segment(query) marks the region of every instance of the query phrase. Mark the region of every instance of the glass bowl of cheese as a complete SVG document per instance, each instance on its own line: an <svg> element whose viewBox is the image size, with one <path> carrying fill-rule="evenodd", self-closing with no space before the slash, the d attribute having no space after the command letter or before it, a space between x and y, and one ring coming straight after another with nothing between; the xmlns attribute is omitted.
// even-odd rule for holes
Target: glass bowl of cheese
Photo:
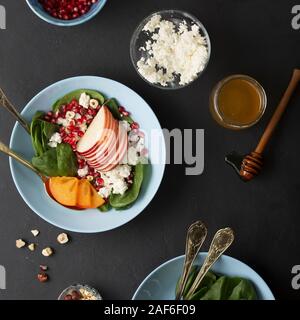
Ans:
<svg viewBox="0 0 300 320"><path fill-rule="evenodd" d="M208 33L203 25L197 18L190 14L179 10L165 10L153 13L141 22L133 34L130 44L130 53L132 62L137 72L145 81L154 86L163 89L177 89L185 87L195 81L203 73L207 66L210 58L211 50L211 45Z"/></svg>

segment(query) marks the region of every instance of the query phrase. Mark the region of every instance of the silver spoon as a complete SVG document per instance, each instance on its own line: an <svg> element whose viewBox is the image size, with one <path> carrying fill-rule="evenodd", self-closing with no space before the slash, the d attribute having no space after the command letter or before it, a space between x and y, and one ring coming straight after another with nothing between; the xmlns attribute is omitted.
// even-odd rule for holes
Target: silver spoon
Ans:
<svg viewBox="0 0 300 320"><path fill-rule="evenodd" d="M232 228L224 228L217 231L211 243L208 254L195 280L193 284L187 294L186 297L187 300L191 299L193 295L210 268L229 247L233 243L234 239L234 234Z"/></svg>
<svg viewBox="0 0 300 320"><path fill-rule="evenodd" d="M30 134L30 130L29 126L27 122L20 114L8 99L5 94L3 90L0 87L0 105L1 105L13 115L16 119L23 127L27 132L29 134Z"/></svg>
<svg viewBox="0 0 300 320"><path fill-rule="evenodd" d="M197 221L190 226L187 233L186 244L185 254L185 258L183 270L176 293L176 300L179 300L181 298L193 264L207 235L207 229L203 222Z"/></svg>

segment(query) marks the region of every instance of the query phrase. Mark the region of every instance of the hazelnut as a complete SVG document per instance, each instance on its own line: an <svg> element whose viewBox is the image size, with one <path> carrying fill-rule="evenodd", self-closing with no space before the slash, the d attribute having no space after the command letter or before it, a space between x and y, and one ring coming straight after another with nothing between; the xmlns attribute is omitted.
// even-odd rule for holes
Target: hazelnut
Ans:
<svg viewBox="0 0 300 320"><path fill-rule="evenodd" d="M16 247L20 249L21 248L25 246L26 244L22 239L18 239L17 241L16 239Z"/></svg>
<svg viewBox="0 0 300 320"><path fill-rule="evenodd" d="M46 248L42 250L42 254L46 257L48 257L52 255L53 254L53 250L49 247L46 247Z"/></svg>
<svg viewBox="0 0 300 320"><path fill-rule="evenodd" d="M34 251L35 249L35 245L36 244L32 243L28 245L28 248L30 251Z"/></svg>
<svg viewBox="0 0 300 320"><path fill-rule="evenodd" d="M30 233L32 233L34 237L38 236L40 232L38 231L40 230L35 229L30 231L32 232Z"/></svg>
<svg viewBox="0 0 300 320"><path fill-rule="evenodd" d="M39 273L37 277L39 282L43 283L48 281L48 275L45 273Z"/></svg>
<svg viewBox="0 0 300 320"><path fill-rule="evenodd" d="M67 234L66 233L62 233L58 235L57 238L58 243L63 244L67 244L65 243L69 242L69 239Z"/></svg>
<svg viewBox="0 0 300 320"><path fill-rule="evenodd" d="M89 106L94 109L96 109L99 105L99 104L98 100L94 99L90 99Z"/></svg>

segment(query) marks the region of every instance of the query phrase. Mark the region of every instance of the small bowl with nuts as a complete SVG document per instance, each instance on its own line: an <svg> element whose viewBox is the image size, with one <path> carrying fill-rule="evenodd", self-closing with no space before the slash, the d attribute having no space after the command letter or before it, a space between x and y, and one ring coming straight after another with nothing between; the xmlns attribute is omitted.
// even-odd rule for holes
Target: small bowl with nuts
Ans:
<svg viewBox="0 0 300 320"><path fill-rule="evenodd" d="M58 300L72 301L79 300L103 300L99 292L95 289L88 285L74 284L76 285L72 285L67 288L59 295Z"/></svg>

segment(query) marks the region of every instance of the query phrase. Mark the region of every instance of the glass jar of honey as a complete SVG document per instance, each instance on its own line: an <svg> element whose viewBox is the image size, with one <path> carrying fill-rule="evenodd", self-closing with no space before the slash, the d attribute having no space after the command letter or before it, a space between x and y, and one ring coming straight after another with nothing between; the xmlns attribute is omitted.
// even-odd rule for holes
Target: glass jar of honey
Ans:
<svg viewBox="0 0 300 320"><path fill-rule="evenodd" d="M214 119L222 126L229 129L238 130L248 128L252 126L258 122L264 114L267 104L267 100L265 92L262 86L254 79L245 75L232 75L220 81L214 88L210 97L210 110Z"/></svg>

